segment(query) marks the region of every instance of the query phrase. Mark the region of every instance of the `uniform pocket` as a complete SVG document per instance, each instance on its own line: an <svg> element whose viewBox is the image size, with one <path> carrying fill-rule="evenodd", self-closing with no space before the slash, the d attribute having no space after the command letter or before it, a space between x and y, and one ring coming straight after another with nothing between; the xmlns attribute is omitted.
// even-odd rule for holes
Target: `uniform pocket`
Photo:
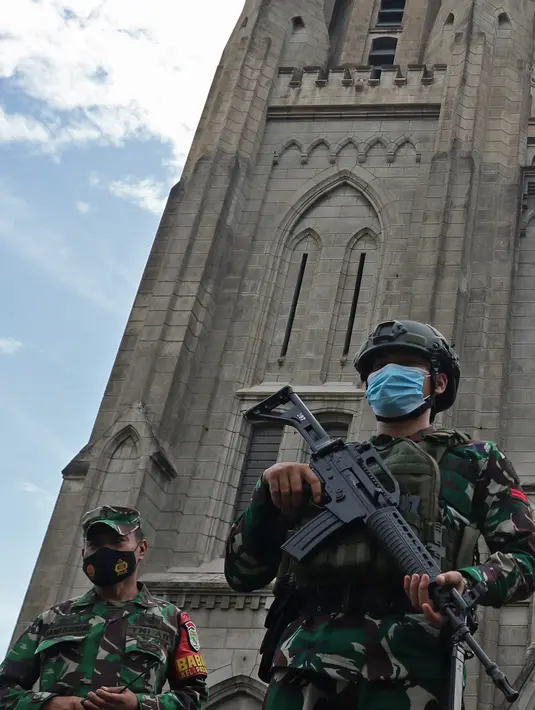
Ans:
<svg viewBox="0 0 535 710"><path fill-rule="evenodd" d="M148 666L158 660L161 664L165 664L167 659L167 652L163 648L160 643L135 636L127 636L125 646L125 654L132 659L140 657L146 659Z"/></svg>
<svg viewBox="0 0 535 710"><path fill-rule="evenodd" d="M85 634L52 634L50 629L35 650L35 655L39 656L40 668L40 689L44 692L54 692L64 695L72 695L79 691L88 680L83 675L83 654L86 638Z"/></svg>
<svg viewBox="0 0 535 710"><path fill-rule="evenodd" d="M168 655L167 650L159 640L153 640L132 635L127 635L125 643L125 661L121 676L129 683L133 683L131 690L138 693L149 693L156 694L160 693L164 680Z"/></svg>

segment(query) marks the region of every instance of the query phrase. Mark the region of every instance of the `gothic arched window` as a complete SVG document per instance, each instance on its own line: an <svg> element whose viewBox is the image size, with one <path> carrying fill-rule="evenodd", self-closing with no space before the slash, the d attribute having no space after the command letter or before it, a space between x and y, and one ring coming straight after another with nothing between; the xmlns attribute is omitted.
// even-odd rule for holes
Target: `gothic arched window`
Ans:
<svg viewBox="0 0 535 710"><path fill-rule="evenodd" d="M307 325L306 319L310 309L309 301L318 259L318 238L313 231L307 229L294 240L292 246L285 252L281 273L285 272L284 282L277 296L279 303L274 335L271 347L270 361L279 363L275 370L284 363L291 368L295 362L303 335Z"/></svg>

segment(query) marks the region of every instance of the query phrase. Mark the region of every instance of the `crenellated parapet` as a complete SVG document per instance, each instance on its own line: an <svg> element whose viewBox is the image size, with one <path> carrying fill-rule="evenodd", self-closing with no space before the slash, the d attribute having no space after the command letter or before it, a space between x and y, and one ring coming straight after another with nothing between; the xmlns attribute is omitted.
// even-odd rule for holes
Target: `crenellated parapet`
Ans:
<svg viewBox="0 0 535 710"><path fill-rule="evenodd" d="M362 103L440 103L443 93L447 68L446 64L411 64L404 68L397 64L380 69L369 65L361 65L337 67L327 72L321 67L316 66L294 67L280 67L276 78L271 100L271 106L290 105L342 105Z"/></svg>

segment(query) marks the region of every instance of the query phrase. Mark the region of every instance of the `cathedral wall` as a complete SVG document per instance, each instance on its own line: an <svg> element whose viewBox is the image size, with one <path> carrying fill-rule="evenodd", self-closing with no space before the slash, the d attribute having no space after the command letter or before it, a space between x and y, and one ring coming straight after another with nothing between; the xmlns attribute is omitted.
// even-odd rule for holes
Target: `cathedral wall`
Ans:
<svg viewBox="0 0 535 710"><path fill-rule="evenodd" d="M427 173L434 141L435 120L378 118L374 120L353 119L321 120L321 113L315 120L273 121L268 124L259 161L260 168L273 164L256 231L254 249L257 257L247 276L257 278L264 272L261 304L250 299L245 309L256 309L247 349L252 378L259 382L292 381L303 386L335 381L355 382L355 373L351 360L361 340L381 311L384 279L397 277L402 277L404 245L411 219L415 189ZM314 235L288 344L284 343L301 258L298 252L309 248L294 242L307 233ZM350 343L344 342L361 254L365 255ZM256 353L251 349L252 341L259 337L265 346Z"/></svg>
<svg viewBox="0 0 535 710"><path fill-rule="evenodd" d="M266 394L289 380L297 387L320 388L314 408L323 411L342 402L347 412L357 411L362 395L351 359L375 319L400 314L402 300L395 295L397 279L410 276L411 265L403 260L413 212L414 194L427 178L436 131L437 118L393 118L385 115L375 118L268 120L257 163L251 174L241 223L237 225L236 241L249 251L239 280L235 263L222 280L213 319L217 325L226 321L232 303L233 319L225 338L225 352L218 364L220 373L207 416L194 410L209 397L207 392L190 399L188 420L181 429L179 448L183 465L187 450L192 449L192 477L180 530L190 538L177 538L177 547L186 543L206 560L219 556L232 516L250 429L241 416L250 395L238 398L238 390L264 386ZM213 367L210 357L220 335L213 331L199 368L201 372ZM358 416L352 427L355 437L372 428L372 422ZM295 308L293 323L288 326L305 254L307 259ZM185 549L177 558L187 564L192 557ZM198 447L193 450L200 426L205 428ZM176 505L170 497L167 510ZM359 279L362 254L365 258Z"/></svg>
<svg viewBox="0 0 535 710"><path fill-rule="evenodd" d="M529 192L535 192L535 177L533 169L529 168L526 172L523 189L524 195L520 225L520 233L516 247L513 295L510 308L509 331L510 348L507 386L505 394L505 409L504 446L524 484L535 485L533 440L535 436L535 413L533 409L533 378L535 374L535 220L535 197Z"/></svg>

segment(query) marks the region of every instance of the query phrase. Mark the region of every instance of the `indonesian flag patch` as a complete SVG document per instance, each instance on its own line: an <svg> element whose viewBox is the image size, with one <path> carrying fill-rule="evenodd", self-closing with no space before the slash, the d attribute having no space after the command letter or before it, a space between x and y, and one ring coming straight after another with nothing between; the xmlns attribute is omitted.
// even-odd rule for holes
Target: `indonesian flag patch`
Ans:
<svg viewBox="0 0 535 710"><path fill-rule="evenodd" d="M527 503L529 502L528 498L524 492L520 490L511 488L510 490L511 496L518 499L523 501L523 502Z"/></svg>
<svg viewBox="0 0 535 710"><path fill-rule="evenodd" d="M181 633L179 645L175 654L174 664L178 679L183 680L194 677L201 676L207 676L208 672L206 666L203 656L200 652L200 646L196 626L187 613L181 612Z"/></svg>

